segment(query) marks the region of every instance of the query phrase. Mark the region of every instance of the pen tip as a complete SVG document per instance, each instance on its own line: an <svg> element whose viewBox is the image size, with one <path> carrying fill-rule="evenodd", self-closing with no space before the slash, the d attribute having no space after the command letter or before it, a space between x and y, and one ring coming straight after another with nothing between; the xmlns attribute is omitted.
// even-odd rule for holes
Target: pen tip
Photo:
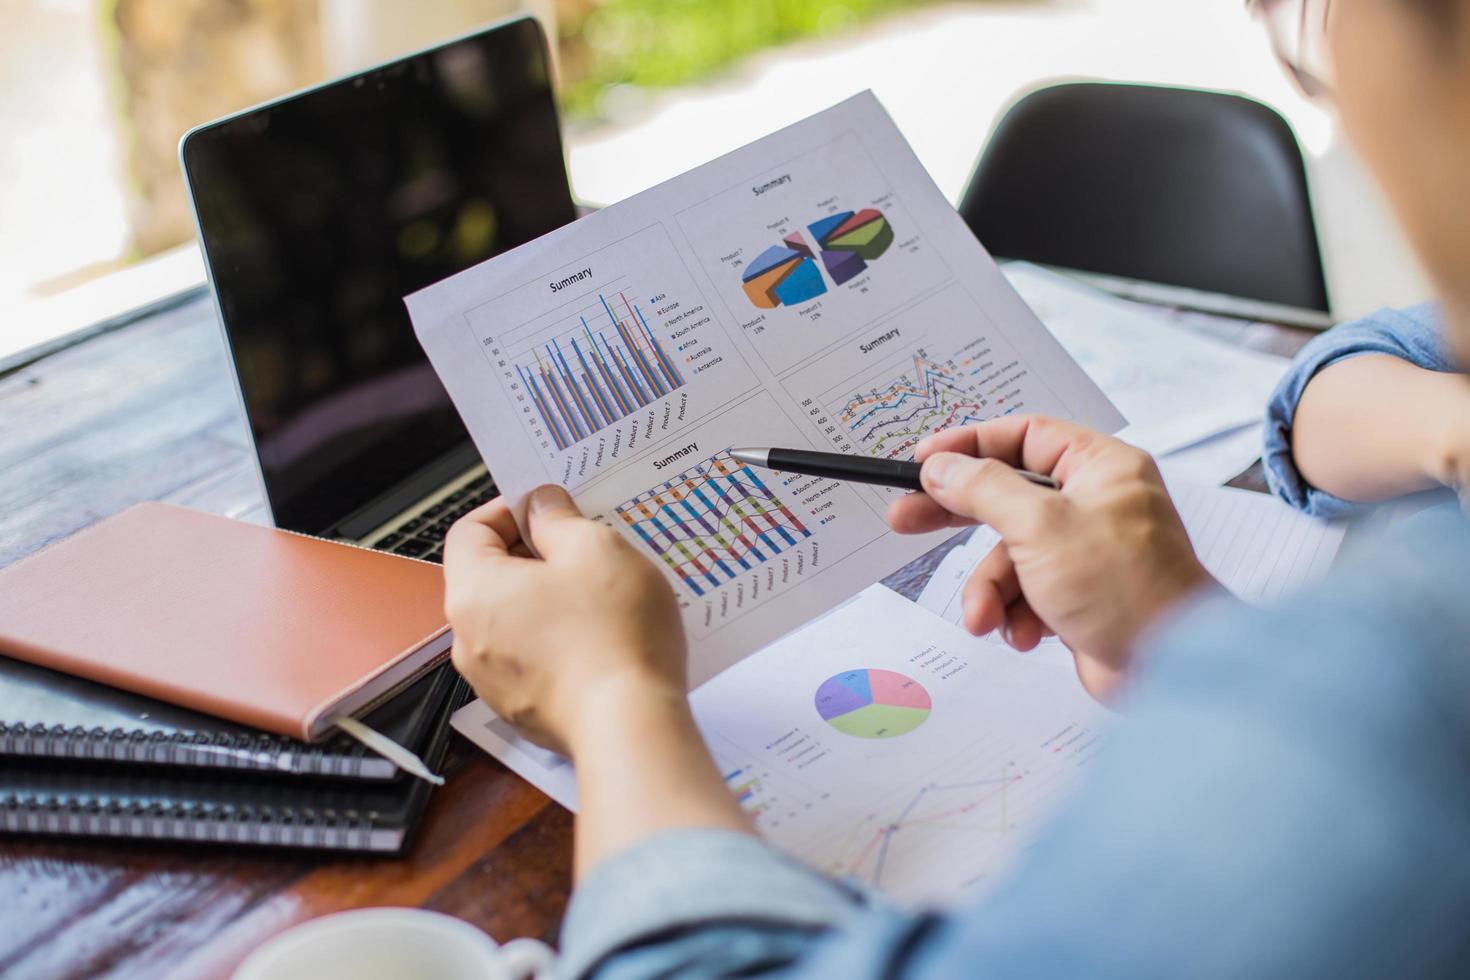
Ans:
<svg viewBox="0 0 1470 980"><path fill-rule="evenodd" d="M729 450L730 456L737 461L756 466L765 467L768 459L768 451L764 449L748 448L733 448Z"/></svg>

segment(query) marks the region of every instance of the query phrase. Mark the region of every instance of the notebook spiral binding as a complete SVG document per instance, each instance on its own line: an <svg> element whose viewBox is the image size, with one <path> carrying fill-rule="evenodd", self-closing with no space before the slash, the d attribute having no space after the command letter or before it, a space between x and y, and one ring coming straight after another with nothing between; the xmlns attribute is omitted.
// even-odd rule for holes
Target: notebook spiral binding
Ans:
<svg viewBox="0 0 1470 980"><path fill-rule="evenodd" d="M352 810L319 810L307 807L278 808L240 804L159 803L111 799L103 801L83 796L60 798L51 795L33 796L28 793L0 793L0 832L224 843L362 851L394 851L404 839L402 829L377 826L377 813Z"/></svg>
<svg viewBox="0 0 1470 980"><path fill-rule="evenodd" d="M190 732L144 732L135 730L32 725L0 722L0 754L91 761L105 761L214 768L283 771L299 774L355 778L362 776L364 764L387 765L373 756L342 754L341 744L308 745L265 733L242 735Z"/></svg>

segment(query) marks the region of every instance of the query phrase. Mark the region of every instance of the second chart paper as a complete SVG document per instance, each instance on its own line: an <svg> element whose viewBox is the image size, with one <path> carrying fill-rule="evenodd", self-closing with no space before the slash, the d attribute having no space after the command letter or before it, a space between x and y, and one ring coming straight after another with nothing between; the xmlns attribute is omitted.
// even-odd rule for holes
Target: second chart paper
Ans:
<svg viewBox="0 0 1470 980"><path fill-rule="evenodd" d="M1086 773L1114 718L1083 691L1074 670L1040 663L983 644L884 587L875 585L827 616L748 658L690 695L695 718L728 787L770 843L829 875L860 881L904 903L949 901L989 888L1021 859ZM575 769L569 761L528 743L478 701L455 714L454 727L565 806L578 809Z"/></svg>
<svg viewBox="0 0 1470 980"><path fill-rule="evenodd" d="M407 298L415 329L499 486L513 505L541 483L567 486L585 512L615 527L664 570L679 597L691 643L691 680L696 684L835 605L933 545L934 541L892 535L882 520L890 492L751 468L729 457L731 446L770 445L906 458L929 431L1017 412L1045 413L1113 431L1123 418L1021 301L933 183L876 99L866 93Z"/></svg>

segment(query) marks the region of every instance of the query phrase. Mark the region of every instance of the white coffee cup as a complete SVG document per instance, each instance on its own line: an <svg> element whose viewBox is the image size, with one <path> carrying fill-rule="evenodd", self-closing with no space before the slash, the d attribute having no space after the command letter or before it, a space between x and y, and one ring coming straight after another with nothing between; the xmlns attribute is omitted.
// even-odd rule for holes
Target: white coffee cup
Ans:
<svg viewBox="0 0 1470 980"><path fill-rule="evenodd" d="M246 959L234 973L234 980L399 980L549 980L555 955L547 945L533 939L518 939L501 946L476 927L448 915L415 908L373 908L327 915L288 930L266 942Z"/></svg>

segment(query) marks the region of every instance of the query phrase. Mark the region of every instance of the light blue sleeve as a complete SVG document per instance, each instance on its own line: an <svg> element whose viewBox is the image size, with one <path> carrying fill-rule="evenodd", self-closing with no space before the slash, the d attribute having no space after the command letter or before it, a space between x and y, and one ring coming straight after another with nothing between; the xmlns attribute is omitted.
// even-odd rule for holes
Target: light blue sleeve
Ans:
<svg viewBox="0 0 1470 980"><path fill-rule="evenodd" d="M579 885L572 898L562 929L561 970L563 977L581 977L595 970L603 979L667 975L675 963L684 976L721 976L738 964L790 962L805 953L815 935L858 913L864 904L863 896L776 852L756 838L727 831L693 830L668 833L642 843L602 864ZM649 937L661 937L665 941L647 944Z"/></svg>
<svg viewBox="0 0 1470 980"><path fill-rule="evenodd" d="M1267 408L1263 465L1271 490L1293 506L1313 516L1328 518L1349 516L1371 507L1337 497L1309 485L1298 472L1291 451L1291 430L1298 404L1309 381L1320 371L1337 361L1363 354L1385 354L1398 357L1427 370L1444 371L1456 370L1440 329L1438 308L1432 303L1399 310L1381 310L1362 319L1341 324L1317 336L1301 350L1271 396Z"/></svg>
<svg viewBox="0 0 1470 980"><path fill-rule="evenodd" d="M1161 628L1146 646L1138 681L1125 700L1124 717L1069 803L1032 847L1020 869L988 897L947 912L906 911L866 900L746 836L696 831L655 839L595 869L577 890L563 933L566 975L628 980L652 977L893 978L1222 978L1464 977L1470 972L1470 691L1470 524L1457 508L1441 508L1401 525L1396 545L1364 549L1328 583L1288 605L1257 610L1226 596L1205 597Z"/></svg>

